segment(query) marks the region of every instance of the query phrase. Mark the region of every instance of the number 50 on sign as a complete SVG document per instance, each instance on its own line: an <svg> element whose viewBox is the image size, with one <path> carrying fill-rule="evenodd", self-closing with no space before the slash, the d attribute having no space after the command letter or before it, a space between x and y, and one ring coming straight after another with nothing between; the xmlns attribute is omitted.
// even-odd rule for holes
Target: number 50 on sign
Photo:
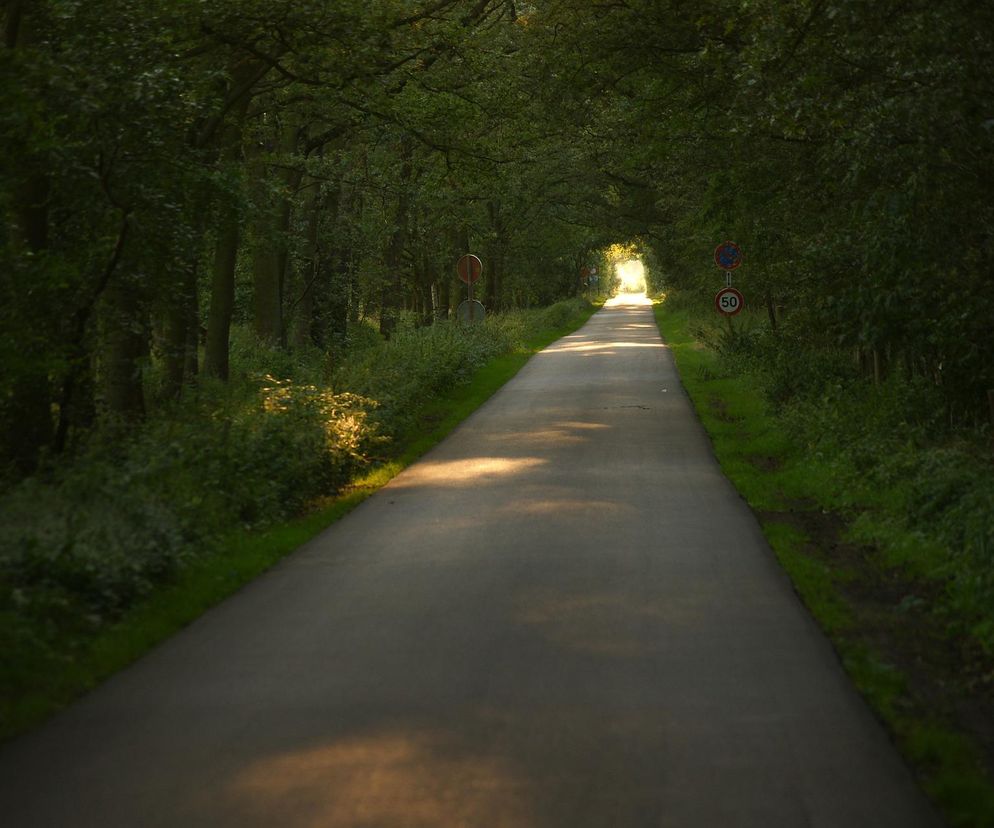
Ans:
<svg viewBox="0 0 994 828"><path fill-rule="evenodd" d="M718 312L726 316L732 316L738 314L742 309L744 305L744 298L740 291L731 287L726 287L719 291L715 297L715 307Z"/></svg>

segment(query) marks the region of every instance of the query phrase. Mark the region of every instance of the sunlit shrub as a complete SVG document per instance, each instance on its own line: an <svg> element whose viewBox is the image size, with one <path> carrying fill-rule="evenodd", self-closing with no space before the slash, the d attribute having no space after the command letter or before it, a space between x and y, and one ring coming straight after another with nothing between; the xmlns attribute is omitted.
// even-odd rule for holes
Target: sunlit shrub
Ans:
<svg viewBox="0 0 994 828"><path fill-rule="evenodd" d="M464 380L493 357L514 350L532 331L571 320L582 307L573 302L551 309L491 316L485 323L468 326L444 321L429 327L404 326L387 342L366 322L353 326L349 349L334 372L333 387L322 381L330 357L314 348L289 352L262 344L244 327L233 330L230 381L225 383L203 377L180 402L161 409L137 430L99 430L75 457L52 470L48 477L23 480L0 497L0 642L21 661L49 647L60 653L62 634L100 628L173 577L192 560L211 553L216 540L238 527L263 525L298 514L314 499L337 491L388 448L388 441L415 423L425 404Z"/></svg>
<svg viewBox="0 0 994 828"><path fill-rule="evenodd" d="M378 406L374 400L350 392L334 393L329 389L316 386L295 384L290 380L280 380L268 374L263 377L264 383L260 389L262 408L269 416L294 418L304 422L315 421L324 429L325 449L330 460L342 466L352 463L359 465L366 463L366 452L371 445L382 441L376 437L376 429L369 421L369 413Z"/></svg>
<svg viewBox="0 0 994 828"><path fill-rule="evenodd" d="M497 355L511 351L520 342L516 327L496 315L482 324L466 325L445 321L427 327L399 329L390 340L367 346L347 356L335 372L333 382L336 389L346 390L377 401L378 407L373 416L384 435L393 437L403 432L416 418L419 407L427 400L469 378L475 370Z"/></svg>

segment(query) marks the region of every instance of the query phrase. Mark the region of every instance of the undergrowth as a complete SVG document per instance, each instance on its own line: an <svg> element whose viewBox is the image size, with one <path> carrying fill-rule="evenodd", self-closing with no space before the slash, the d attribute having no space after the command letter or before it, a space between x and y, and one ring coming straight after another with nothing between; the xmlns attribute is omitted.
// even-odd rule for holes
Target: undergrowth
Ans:
<svg viewBox="0 0 994 828"><path fill-rule="evenodd" d="M731 324L706 314L705 305L680 296L657 307L657 317L724 470L760 516L767 538L809 608L832 638L853 680L882 717L954 826L994 825L994 788L970 725L956 725L959 706L987 710L968 700L994 691L994 477L988 427L951 421L934 384L897 370L875 382L859 372L850 352L804 347L787 324L772 332L765 317L744 315ZM819 540L799 528L807 523L824 525L837 515L849 531L829 542L859 545L861 555L849 560L813 550ZM891 639L913 647L915 635L935 640L943 655L938 675L922 676L922 670L935 668L933 649L925 662L886 650ZM860 590L873 592L880 580L904 585L889 607L882 593L859 605ZM891 662L892 657L916 670L915 685Z"/></svg>
<svg viewBox="0 0 994 828"><path fill-rule="evenodd" d="M832 479L821 494L823 505L854 515L856 539L881 546L891 562L944 585L951 624L957 633L973 636L988 654L994 657L994 456L989 423L951 421L937 382L896 367L877 382L857 371L851 350L807 347L789 316L774 332L763 316L744 314L732 323L690 311L691 296L668 298L670 307L686 314L689 331L719 357L718 371L729 376L747 376L758 387L786 436Z"/></svg>
<svg viewBox="0 0 994 828"><path fill-rule="evenodd" d="M466 383L480 368L496 358L518 352L529 338L589 314L590 304L572 299L544 309L496 314L480 325L466 326L442 322L429 327L400 329L388 342L362 322L348 349L337 360L315 348L294 352L264 346L243 329L233 331L231 379L227 384L203 379L177 403L160 406L139 429L109 428L96 434L68 461L63 460L0 494L0 652L0 735L23 726L22 700L36 691L41 677L66 673L97 637L142 602L183 579L185 572L223 553L233 532L262 530L300 514L311 504L337 493L376 464L401 456L417 431L421 417L440 397Z"/></svg>
<svg viewBox="0 0 994 828"><path fill-rule="evenodd" d="M726 370L755 378L780 423L806 456L824 466L834 479L826 505L855 514L857 539L883 547L891 564L906 567L916 575L944 584L949 620L956 633L973 636L989 655L994 656L994 464L988 427L949 423L936 382L896 370L877 383L855 370L851 355L839 350L805 350L789 328L774 333L762 325L731 336L717 335L717 348ZM895 528L918 542L892 544Z"/></svg>

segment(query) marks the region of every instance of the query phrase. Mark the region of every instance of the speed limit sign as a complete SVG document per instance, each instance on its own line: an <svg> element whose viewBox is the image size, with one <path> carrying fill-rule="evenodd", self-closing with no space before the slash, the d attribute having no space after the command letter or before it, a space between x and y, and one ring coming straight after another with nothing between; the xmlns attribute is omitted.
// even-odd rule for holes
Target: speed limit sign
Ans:
<svg viewBox="0 0 994 828"><path fill-rule="evenodd" d="M716 294L714 301L716 310L721 314L728 316L732 316L738 314L742 309L744 305L744 298L741 292L734 288L730 287L725 287Z"/></svg>

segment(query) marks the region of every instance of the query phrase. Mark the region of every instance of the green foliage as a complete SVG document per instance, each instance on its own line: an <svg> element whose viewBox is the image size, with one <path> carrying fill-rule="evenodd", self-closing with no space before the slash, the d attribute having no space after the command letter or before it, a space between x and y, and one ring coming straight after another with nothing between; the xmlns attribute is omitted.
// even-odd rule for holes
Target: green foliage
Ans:
<svg viewBox="0 0 994 828"><path fill-rule="evenodd" d="M705 317L699 300L692 331L720 359L710 368L711 376L746 377L763 395L788 437L811 461L831 471L832 486L820 496L829 504L842 508L873 506L878 528L870 514L860 520L862 538L891 546L891 561L946 585L949 601L964 633L973 636L989 652L994 653L994 496L987 429L972 431L952 427L942 389L925 377L896 370L878 384L861 374L851 354L836 348L813 347L790 324L773 332L764 319L746 316L731 327ZM896 525L929 541L934 551L924 554L922 545L893 544L891 529ZM693 307L692 294L680 300L685 307Z"/></svg>
<svg viewBox="0 0 994 828"><path fill-rule="evenodd" d="M0 673L0 720L11 714L9 706L30 691L40 675L65 673L86 642L142 602L223 553L232 531L259 530L294 517L322 498L339 492L378 459L407 449L426 410L500 355L513 356L518 367L528 357L522 343L590 315L589 304L573 299L548 308L491 316L485 324L469 326L443 322L427 328L405 328L387 342L366 325L334 375L335 388L311 379L326 369L327 357L309 348L292 353L263 344L247 331L235 331L231 382L201 381L194 392L137 428L109 427L95 433L77 456L21 481L0 495L0 638L7 666ZM480 399L475 397L458 412L464 417Z"/></svg>
<svg viewBox="0 0 994 828"><path fill-rule="evenodd" d="M952 730L940 710L957 707L959 676L938 675L924 705L915 692L922 666L914 680L889 662L887 625L903 629L910 608L927 615L931 634L953 651L986 648L988 661L994 653L994 560L990 554L994 506L990 457L982 439L971 444L951 437L935 384L896 375L877 387L828 353L802 349L794 336L781 340L756 319L738 321L735 329L709 319L710 305L680 294L656 306L657 320L723 468L752 507L759 512L765 535L807 606L832 639L853 682L888 725L906 756L921 774L923 785L953 825L986 828L994 815L994 789L971 733ZM819 551L819 539L801 530L796 519L808 503L813 510L840 510L855 518L847 536L829 540L866 544L877 551L860 564ZM908 594L896 606L882 607L873 592L879 569L899 571L929 597ZM811 378L787 386L783 375L790 364ZM868 611L861 603L863 592L870 592ZM778 359L778 341L790 356Z"/></svg>
<svg viewBox="0 0 994 828"><path fill-rule="evenodd" d="M469 326L451 322L440 322L428 327L399 330L391 339L366 347L346 357L334 372L333 383L336 388L348 389L379 401L374 417L386 435L395 437L404 432L416 420L421 406L435 395L467 380L472 373L492 358L515 348L520 341L514 336L514 325L500 317L489 317L485 323Z"/></svg>
<svg viewBox="0 0 994 828"><path fill-rule="evenodd" d="M175 575L189 557L232 526L264 524L293 515L314 497L337 490L365 461L365 454L378 439L366 416L374 405L367 399L263 377L252 394L240 399L205 392L195 406L151 422L138 433L96 441L73 463L57 469L49 482L30 477L3 497L2 510L9 517L0 528L0 578L17 609L31 615L62 606L66 614L101 622L115 617L159 583Z"/></svg>
<svg viewBox="0 0 994 828"><path fill-rule="evenodd" d="M675 289L673 302L708 305L720 279L709 258L715 243L733 237L747 253L736 279L752 308L766 307L777 329L746 316L702 331L723 359L697 366L708 383L747 371L813 458L836 472L839 502L873 490L893 520L949 550L926 567L950 580L955 602L977 609L971 629L989 643L991 529L985 420L994 371L988 291L994 217L991 200L994 13L989 4L778 0L632 0L622 3L335 2L232 0L146 4L132 0L8 3L0 68L0 361L7 375L0 397L0 482L21 514L9 570L26 583L55 579L47 606L63 601L62 584L76 583L81 616L112 614L182 562L180 550L227 525L276 520L342 480L413 427L423 404L526 339L534 319L492 313L577 296L582 268L598 264L606 285L609 245L634 239L654 291ZM492 320L467 332L443 322L462 296L451 263L469 249L486 264L479 288ZM231 351L229 387L193 376L205 338L214 374ZM110 552L106 574L91 559L104 543L143 550L133 560ZM563 305L541 324L555 325L572 313Z"/></svg>
<svg viewBox="0 0 994 828"><path fill-rule="evenodd" d="M841 502L869 502L875 504L884 526L895 523L930 540L943 552L923 557L919 548L911 547L892 556L903 565L947 584L948 595L957 616L963 619L964 632L972 632L987 651L994 654L994 554L994 489L986 433L951 437L940 396L933 385L895 375L879 387L865 381L829 384L820 390L813 386L781 407L782 422L809 454L831 465L836 479L836 498ZM864 520L864 536L871 541L875 534Z"/></svg>

